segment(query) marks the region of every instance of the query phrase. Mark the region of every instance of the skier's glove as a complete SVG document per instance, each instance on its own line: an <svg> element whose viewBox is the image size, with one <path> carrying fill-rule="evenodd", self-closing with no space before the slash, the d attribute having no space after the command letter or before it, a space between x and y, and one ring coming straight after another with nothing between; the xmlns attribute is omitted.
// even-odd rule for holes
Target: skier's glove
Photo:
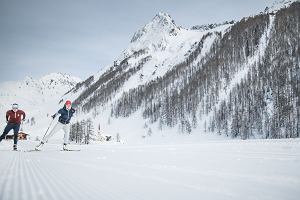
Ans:
<svg viewBox="0 0 300 200"><path fill-rule="evenodd" d="M55 114L51 116L53 119L56 117L56 114Z"/></svg>

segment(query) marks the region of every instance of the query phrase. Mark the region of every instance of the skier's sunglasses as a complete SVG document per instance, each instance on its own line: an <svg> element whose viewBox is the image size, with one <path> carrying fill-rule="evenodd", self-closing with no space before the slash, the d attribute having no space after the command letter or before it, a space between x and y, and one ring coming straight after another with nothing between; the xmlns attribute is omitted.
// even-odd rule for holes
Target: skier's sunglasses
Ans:
<svg viewBox="0 0 300 200"><path fill-rule="evenodd" d="M17 108L18 110L18 105L14 105L16 104L12 105L12 109L16 110Z"/></svg>

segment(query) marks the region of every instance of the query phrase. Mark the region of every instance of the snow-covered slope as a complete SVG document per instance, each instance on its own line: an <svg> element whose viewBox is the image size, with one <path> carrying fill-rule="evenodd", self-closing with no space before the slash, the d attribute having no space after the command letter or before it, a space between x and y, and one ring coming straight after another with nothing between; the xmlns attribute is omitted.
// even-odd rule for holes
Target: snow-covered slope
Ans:
<svg viewBox="0 0 300 200"><path fill-rule="evenodd" d="M53 114L58 108L59 102L64 94L72 88L79 82L81 81L79 78L71 76L67 74L56 73L52 73L44 76L38 79L34 79L30 77L26 77L23 81L6 82L0 83L0 113L4 122L6 110L10 110L13 103L18 103L20 108L26 112L27 116L27 120L24 124L24 130L32 135L39 135L40 131L45 129L45 127L49 120L47 116L49 114ZM5 124L1 122L1 131Z"/></svg>
<svg viewBox="0 0 300 200"><path fill-rule="evenodd" d="M136 87L139 85L143 85L150 81L163 76L177 64L184 61L187 56L195 49L203 37L209 33L213 34L204 39L204 47L198 59L199 61L208 52L216 36L214 32L220 32L224 33L232 24L226 24L215 27L209 30L190 30L177 26L169 14L160 12L146 25L135 33L127 49L123 53L124 57L120 57L123 59L133 54L142 50L146 52L140 57L133 57L128 60L128 62L131 66L135 66L140 62L141 58L150 57L149 61L144 64L141 70L130 78L121 89L122 93Z"/></svg>

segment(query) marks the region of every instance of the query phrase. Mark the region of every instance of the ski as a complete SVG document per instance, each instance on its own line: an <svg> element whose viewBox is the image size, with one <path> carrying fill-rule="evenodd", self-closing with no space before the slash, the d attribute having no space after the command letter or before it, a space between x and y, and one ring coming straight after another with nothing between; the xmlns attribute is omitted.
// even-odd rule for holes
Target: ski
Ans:
<svg viewBox="0 0 300 200"><path fill-rule="evenodd" d="M24 150L24 152L38 152L42 150L35 149L31 149L29 150Z"/></svg>
<svg viewBox="0 0 300 200"><path fill-rule="evenodd" d="M79 149L63 149L60 151L82 151Z"/></svg>
<svg viewBox="0 0 300 200"><path fill-rule="evenodd" d="M82 151L79 149L62 149L60 150L51 150L54 151ZM29 150L25 150L22 152L41 152L42 150L35 149L31 149Z"/></svg>

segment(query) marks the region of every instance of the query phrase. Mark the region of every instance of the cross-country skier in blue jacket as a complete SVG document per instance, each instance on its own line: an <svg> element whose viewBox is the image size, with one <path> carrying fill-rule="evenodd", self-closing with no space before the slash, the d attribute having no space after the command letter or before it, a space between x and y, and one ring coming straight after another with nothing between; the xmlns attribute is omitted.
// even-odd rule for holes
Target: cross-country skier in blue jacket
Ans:
<svg viewBox="0 0 300 200"><path fill-rule="evenodd" d="M57 115L60 115L58 121L51 131L47 134L44 137L40 143L36 148L36 150L40 150L40 149L43 145L45 143L56 133L60 130L62 129L64 132L64 140L63 149L67 151L67 147L66 147L69 142L70 128L70 121L72 117L75 112L75 110L76 109L72 108L72 104L70 100L67 100L63 108L61 108L58 112L51 116L54 120Z"/></svg>

